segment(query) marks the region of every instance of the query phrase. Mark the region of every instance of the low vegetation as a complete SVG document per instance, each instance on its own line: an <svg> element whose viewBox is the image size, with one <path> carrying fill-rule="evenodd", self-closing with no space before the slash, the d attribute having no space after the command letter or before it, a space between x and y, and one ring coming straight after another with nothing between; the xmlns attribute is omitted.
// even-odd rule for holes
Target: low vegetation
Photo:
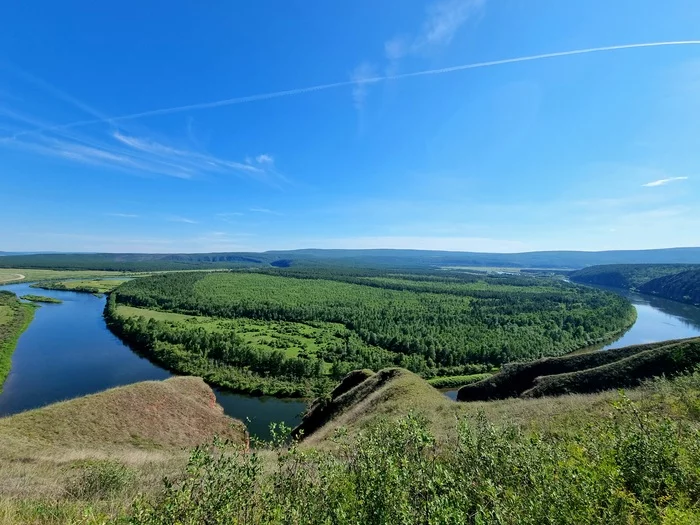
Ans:
<svg viewBox="0 0 700 525"><path fill-rule="evenodd" d="M84 270L66 270L47 268L34 268L8 267L0 266L0 285L21 282L30 282L63 279L79 279L109 277L123 275L123 272L115 271L108 271L88 269ZM0 263L7 263L7 259L2 259Z"/></svg>
<svg viewBox="0 0 700 525"><path fill-rule="evenodd" d="M560 405L542 400L517 400L475 405L450 403L414 375L402 370L386 370L373 375L355 373L325 406L335 406L320 425L305 427L312 433L288 447L273 442L272 450L245 451L219 442L193 450L185 474L165 484L159 497L139 499L129 517L133 524L196 523L336 523L401 524L405 523L530 524L610 524L695 523L700 516L700 437L697 408L700 373L675 380L658 380L626 395L565 396ZM529 412L530 425L517 424L521 412ZM661 408L674 407L666 418Z"/></svg>
<svg viewBox="0 0 700 525"><path fill-rule="evenodd" d="M492 373L481 373L479 374L453 376L435 377L428 380L428 384L439 389L443 389L458 388L462 386L478 382L488 378L492 376Z"/></svg>
<svg viewBox="0 0 700 525"><path fill-rule="evenodd" d="M0 464L4 471L0 485L0 523L127 523L148 525L218 523L338 523L605 524L696 523L700 515L700 373L648 382L624 394L611 391L595 394L454 404L412 372L397 368L374 373L368 370L352 372L326 397L315 401L289 444L285 427L277 425L272 442L247 445L241 427L224 417L201 379L185 378L133 385L0 420ZM179 447L199 443L188 455Z"/></svg>
<svg viewBox="0 0 700 525"><path fill-rule="evenodd" d="M187 463L187 449L211 440L216 435L237 445L245 445L246 437L242 423L227 417L216 403L213 392L201 379L179 377L160 382L146 382L118 388L0 419L0 523L49 523L53 524L82 523L105 523L129 511L138 494L156 495L164 476L177 476Z"/></svg>
<svg viewBox="0 0 700 525"><path fill-rule="evenodd" d="M495 365L517 359L563 354L619 333L633 323L636 311L627 301L615 295L547 279L441 273L407 273L280 270L265 272L170 273L127 282L111 295L106 314L111 329L139 351L180 372L201 375L213 383L246 392L293 395L307 395L325 390L350 370L362 368L380 369L394 365L410 369L426 378L484 373Z"/></svg>
<svg viewBox="0 0 700 525"><path fill-rule="evenodd" d="M56 298L38 295L28 294L21 297L22 299L33 302L44 303L61 304L62 302L61 300Z"/></svg>
<svg viewBox="0 0 700 525"><path fill-rule="evenodd" d="M103 294L111 292L119 286L127 281L127 279L93 279L89 280L50 281L44 281L29 285L33 288L37 288L51 290L59 290L97 294Z"/></svg>
<svg viewBox="0 0 700 525"><path fill-rule="evenodd" d="M700 364L700 339L670 341L632 346L605 351L553 358L547 358L530 362L517 362L504 365L499 373L478 382L466 385L459 390L457 400L464 401L503 399L508 397L554 395L566 393L584 393L635 386L645 379L664 374L670 376L681 374Z"/></svg>
<svg viewBox="0 0 700 525"><path fill-rule="evenodd" d="M31 304L21 303L15 294L4 290L0 290L0 393L5 380L10 372L12 356L20 334L26 329L33 318L35 310L35 306Z"/></svg>

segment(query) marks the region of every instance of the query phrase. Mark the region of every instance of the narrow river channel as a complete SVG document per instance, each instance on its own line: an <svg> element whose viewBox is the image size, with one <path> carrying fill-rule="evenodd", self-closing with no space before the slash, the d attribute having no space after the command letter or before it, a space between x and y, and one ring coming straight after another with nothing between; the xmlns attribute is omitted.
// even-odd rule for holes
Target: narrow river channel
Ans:
<svg viewBox="0 0 700 525"><path fill-rule="evenodd" d="M28 284L15 284L0 287L21 295L36 293L61 299L63 304L45 304L38 308L34 320L20 338L12 362L12 367L0 397L0 416L6 416L54 402L101 391L113 387L146 380L160 380L172 376L169 372L134 353L108 330L102 316L105 299L88 294L63 291L31 289ZM696 336L700 335L700 308L652 297L626 293L639 312L635 325L616 341L602 348L607 349L634 344ZM263 438L269 436L269 423L282 421L293 426L298 422L305 407L304 401L248 396L216 391L217 400L229 416L247 421L251 434ZM453 398L457 391L449 391L447 395Z"/></svg>

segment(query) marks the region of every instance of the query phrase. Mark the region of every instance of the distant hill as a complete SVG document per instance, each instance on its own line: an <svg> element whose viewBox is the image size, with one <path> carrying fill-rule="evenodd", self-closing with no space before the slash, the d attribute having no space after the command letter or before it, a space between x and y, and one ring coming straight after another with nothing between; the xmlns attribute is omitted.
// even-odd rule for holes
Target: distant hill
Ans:
<svg viewBox="0 0 700 525"><path fill-rule="evenodd" d="M639 287L639 291L643 293L650 294L682 302L700 305L700 267L650 280Z"/></svg>
<svg viewBox="0 0 700 525"><path fill-rule="evenodd" d="M633 265L606 265L594 266L571 272L568 277L574 282L628 289L669 299L694 304L700 304L700 265L664 264L637 264Z"/></svg>
<svg viewBox="0 0 700 525"><path fill-rule="evenodd" d="M492 253L381 249L365 250L330 250L310 249L285 251L184 254L170 254L120 253L6 255L0 258L0 267L11 268L45 268L138 271L172 270L249 267L305 267L332 266L393 268L486 267L562 269L578 269L593 265L612 264L700 264L700 248L674 248L670 249L590 252L576 251L546 251L508 254Z"/></svg>

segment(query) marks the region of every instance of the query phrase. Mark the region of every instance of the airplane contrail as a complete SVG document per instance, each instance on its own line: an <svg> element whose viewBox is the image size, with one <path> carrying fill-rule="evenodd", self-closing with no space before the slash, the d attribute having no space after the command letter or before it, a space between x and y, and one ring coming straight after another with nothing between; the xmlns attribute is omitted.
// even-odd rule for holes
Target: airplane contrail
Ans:
<svg viewBox="0 0 700 525"><path fill-rule="evenodd" d="M415 72L381 76L323 84L300 88L232 98L209 102L158 109L101 119L77 121L49 128L30 130L16 134L15 137L36 132L57 130L101 123L110 123L195 110L208 109L298 95L361 84L367 84L425 76L439 75L467 70L491 67L516 63L543 60L547 59L613 51L655 47L700 45L700 40L685 40L617 45L573 50L534 55L467 64Z"/></svg>

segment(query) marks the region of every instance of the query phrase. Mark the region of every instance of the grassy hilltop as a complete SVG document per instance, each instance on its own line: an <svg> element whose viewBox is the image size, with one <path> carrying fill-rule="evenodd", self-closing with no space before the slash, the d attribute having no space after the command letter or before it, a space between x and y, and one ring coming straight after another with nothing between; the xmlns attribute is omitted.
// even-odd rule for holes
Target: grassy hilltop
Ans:
<svg viewBox="0 0 700 525"><path fill-rule="evenodd" d="M158 382L146 382L113 389L97 394L63 402L0 419L0 523L62 523L80 522L83 515L96 517L91 523L104 523L103 519L126 512L138 493L152 493L160 489L162 476L178 474L187 460L186 448L210 441L215 434L241 444L245 442L244 428L241 423L224 415L211 390L200 378L180 377Z"/></svg>

